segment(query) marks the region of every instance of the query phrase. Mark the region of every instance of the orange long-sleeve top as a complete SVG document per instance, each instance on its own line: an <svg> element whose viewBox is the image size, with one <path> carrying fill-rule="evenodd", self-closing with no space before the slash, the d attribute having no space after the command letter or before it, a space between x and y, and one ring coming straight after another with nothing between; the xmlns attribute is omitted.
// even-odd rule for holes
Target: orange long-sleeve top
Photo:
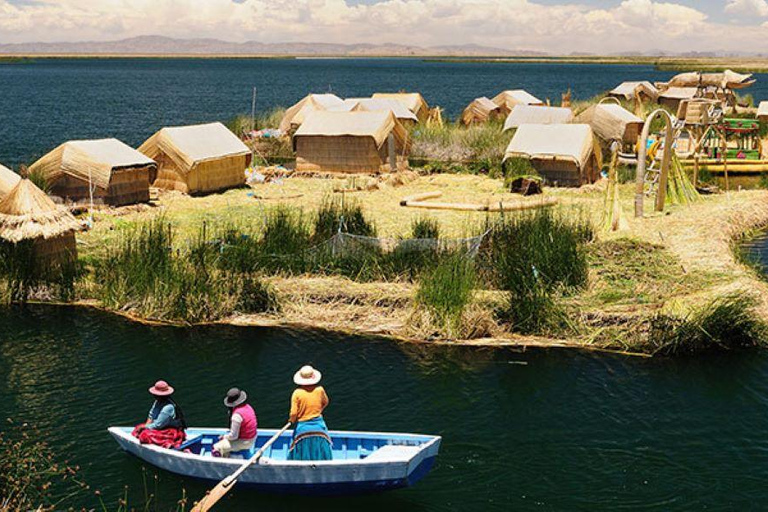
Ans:
<svg viewBox="0 0 768 512"><path fill-rule="evenodd" d="M322 385L313 387L299 387L293 393L291 398L290 421L293 423L309 420L321 416L323 411L329 403L329 399Z"/></svg>

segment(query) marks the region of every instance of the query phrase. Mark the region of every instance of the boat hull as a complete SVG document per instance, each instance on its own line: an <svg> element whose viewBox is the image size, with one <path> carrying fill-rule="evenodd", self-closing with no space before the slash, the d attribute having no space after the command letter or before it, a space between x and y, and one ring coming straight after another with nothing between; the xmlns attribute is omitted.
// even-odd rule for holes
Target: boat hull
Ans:
<svg viewBox="0 0 768 512"><path fill-rule="evenodd" d="M259 462L249 467L238 480L238 486L272 494L319 495L350 495L383 492L413 485L427 475L434 465L441 441L441 437L398 434L331 432L335 445L343 439L360 446L360 441L375 436L381 446L370 453L356 458L357 454L347 453L346 444L343 451L336 445L332 461L290 461L286 456L292 433L288 432L277 441L275 451L271 448ZM234 472L243 463L243 459L226 459L139 444L127 427L113 427L108 430L123 450L158 468L186 477L217 483ZM215 429L188 429L189 438L205 433L208 437L225 431ZM276 431L260 431L257 445L261 444ZM339 458L343 455L350 458Z"/></svg>

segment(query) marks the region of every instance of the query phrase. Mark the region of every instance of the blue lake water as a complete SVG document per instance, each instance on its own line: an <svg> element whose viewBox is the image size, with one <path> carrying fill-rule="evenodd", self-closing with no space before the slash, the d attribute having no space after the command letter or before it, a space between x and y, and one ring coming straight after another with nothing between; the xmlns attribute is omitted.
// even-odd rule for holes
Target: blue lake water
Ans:
<svg viewBox="0 0 768 512"><path fill-rule="evenodd" d="M333 92L344 97L365 96L377 91L421 91L429 103L442 106L448 116L455 117L475 96L493 96L503 89L523 88L541 98L559 102L561 94L571 88L575 99L592 97L626 80L667 80L675 73L656 71L652 66L541 64L428 62L418 59L328 59L310 60L276 59L257 60L235 59L42 59L32 63L0 65L0 163L13 166L31 162L64 141L82 138L116 137L135 147L162 126L225 120L239 113L250 112L253 86L258 90L257 110L268 110L276 106L289 106L310 92ZM768 99L768 76L758 75L758 83L749 90L757 99Z"/></svg>
<svg viewBox="0 0 768 512"><path fill-rule="evenodd" d="M26 310L0 308L0 416L36 424L57 455L82 466L82 478L114 504L126 484L136 506L143 495L142 462L120 451L106 431L107 425L139 423L152 402L146 389L158 377L172 382L190 423L209 426L227 425L222 396L233 384L247 389L263 427L282 426L288 413L293 371L308 361L321 369L332 402L325 415L331 429L399 431L441 434L444 440L435 470L414 488L366 497L315 499L272 497L237 488L216 510L265 512L299 510L414 512L418 511L563 510L764 510L768 506L768 352L733 353L724 356L674 360L631 358L565 351L524 352L416 346L383 340L315 331L231 327L179 328L142 326L98 312L68 308L45 307ZM160 472L160 512L165 512L186 490L193 499L204 495L206 485ZM85 493L78 502L93 506L93 496Z"/></svg>

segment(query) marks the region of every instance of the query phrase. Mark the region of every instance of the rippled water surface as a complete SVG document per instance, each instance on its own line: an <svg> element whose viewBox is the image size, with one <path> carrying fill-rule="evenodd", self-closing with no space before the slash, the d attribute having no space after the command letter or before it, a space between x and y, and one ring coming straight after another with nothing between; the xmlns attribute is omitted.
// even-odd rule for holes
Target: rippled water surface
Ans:
<svg viewBox="0 0 768 512"><path fill-rule="evenodd" d="M307 508L338 511L557 510L752 510L768 508L768 356L760 352L691 360L646 360L561 351L519 353L506 350L465 350L402 345L387 341L317 332L227 327L184 329L140 326L105 314L69 308L34 308L27 311L0 309L0 400L2 415L38 424L56 452L83 466L83 478L106 496L117 497L124 485L142 495L142 462L121 452L105 430L108 425L140 422L151 402L146 389L157 378L167 378L174 386L191 422L198 425L226 425L221 396L232 385L244 386L253 398L262 427L277 427L286 421L293 371L308 361L321 368L332 403L326 415L330 428L435 433L445 437L435 470L416 487L378 496L313 500L264 496L237 489L218 510L286 511ZM206 486L160 472L160 499L167 505L180 497L182 488L199 498Z"/></svg>
<svg viewBox="0 0 768 512"><path fill-rule="evenodd" d="M491 97L504 89L524 88L540 98L559 102L561 94L571 88L575 99L585 99L609 89L626 80L668 80L675 73L656 71L652 66L635 66L544 64L495 64L428 62L418 59L333 59L311 60L274 59L260 60L218 59L41 59L29 64L0 65L0 162L12 166L31 162L64 141L81 138L116 137L135 147L162 126L223 120L243 112L250 112L252 87L258 88L258 110L268 110L275 106L289 106L308 93L332 91L344 97L365 96L377 91L413 90L422 92L429 102L444 107L447 115L454 118L473 98L484 95ZM757 75L758 83L747 91L758 99L768 99L768 75Z"/></svg>

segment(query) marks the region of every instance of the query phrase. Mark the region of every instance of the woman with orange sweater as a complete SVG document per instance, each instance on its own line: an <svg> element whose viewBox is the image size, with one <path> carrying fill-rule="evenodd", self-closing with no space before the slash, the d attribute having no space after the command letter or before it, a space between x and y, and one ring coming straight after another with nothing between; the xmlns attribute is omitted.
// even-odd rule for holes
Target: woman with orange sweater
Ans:
<svg viewBox="0 0 768 512"><path fill-rule="evenodd" d="M322 377L321 373L308 364L294 374L294 382L298 387L291 396L290 422L295 425L293 439L288 456L289 460L332 460L332 442L322 414L330 401L323 387L318 385Z"/></svg>

